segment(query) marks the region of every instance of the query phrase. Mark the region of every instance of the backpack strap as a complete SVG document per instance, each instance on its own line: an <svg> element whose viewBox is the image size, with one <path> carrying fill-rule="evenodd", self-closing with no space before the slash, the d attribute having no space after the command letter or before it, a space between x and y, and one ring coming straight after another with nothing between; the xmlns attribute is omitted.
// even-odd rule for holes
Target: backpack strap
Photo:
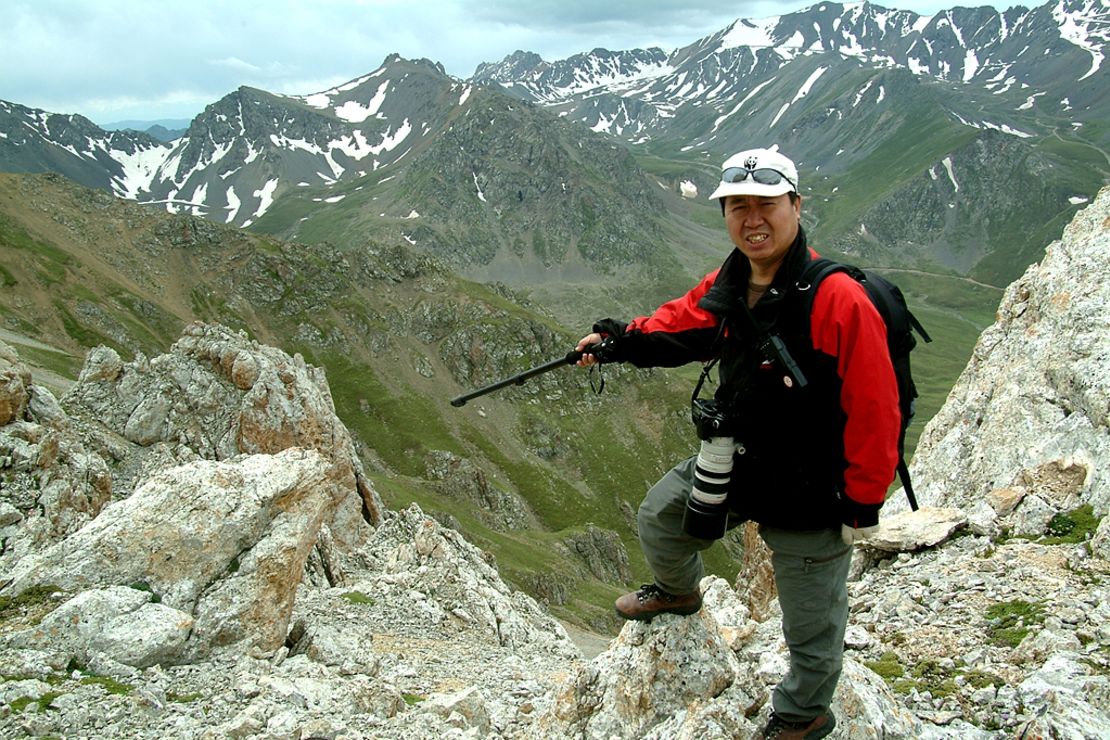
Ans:
<svg viewBox="0 0 1110 740"><path fill-rule="evenodd" d="M895 307L888 305L885 292L868 289L867 274L861 269L851 265L846 265L824 257L808 261L795 285L802 298L802 318L807 337L811 332L810 321L816 293L821 282L828 276L837 272L845 272L861 284L888 329L888 338ZM897 473L912 511L919 509L904 454L904 438L909 419L903 417L897 446L898 452ZM926 342L932 342L931 338L920 323L905 306L904 312L912 329L917 331ZM876 300L876 293L884 297Z"/></svg>
<svg viewBox="0 0 1110 740"><path fill-rule="evenodd" d="M851 272L858 269L824 257L808 260L795 284L795 288L802 297L801 314L806 337L811 336L810 319L817 288L826 277L837 272ZM861 277L853 275L858 281Z"/></svg>

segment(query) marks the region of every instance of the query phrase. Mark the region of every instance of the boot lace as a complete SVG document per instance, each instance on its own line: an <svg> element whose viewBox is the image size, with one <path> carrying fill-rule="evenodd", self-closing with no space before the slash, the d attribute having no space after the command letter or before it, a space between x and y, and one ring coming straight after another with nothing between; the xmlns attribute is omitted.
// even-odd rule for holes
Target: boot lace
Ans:
<svg viewBox="0 0 1110 740"><path fill-rule="evenodd" d="M665 602L669 603L674 601L675 596L663 590L654 584L643 584L637 592L637 599L642 604L654 599L658 599Z"/></svg>

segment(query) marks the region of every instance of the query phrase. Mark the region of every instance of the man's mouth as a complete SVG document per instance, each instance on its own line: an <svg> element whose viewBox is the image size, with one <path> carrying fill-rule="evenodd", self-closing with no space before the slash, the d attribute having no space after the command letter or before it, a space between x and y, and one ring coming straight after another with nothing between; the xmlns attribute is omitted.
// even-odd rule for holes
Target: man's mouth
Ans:
<svg viewBox="0 0 1110 740"><path fill-rule="evenodd" d="M752 244L756 244L761 243L769 238L767 234L755 234L748 236L747 241Z"/></svg>

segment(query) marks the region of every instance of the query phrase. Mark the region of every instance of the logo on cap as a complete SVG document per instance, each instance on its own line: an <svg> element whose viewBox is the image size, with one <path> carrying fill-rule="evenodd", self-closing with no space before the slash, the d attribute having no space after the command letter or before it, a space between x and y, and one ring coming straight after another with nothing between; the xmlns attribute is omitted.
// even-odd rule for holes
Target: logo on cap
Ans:
<svg viewBox="0 0 1110 740"><path fill-rule="evenodd" d="M746 169L750 170L754 170L757 166L759 160L754 156L750 156L745 159L744 165Z"/></svg>

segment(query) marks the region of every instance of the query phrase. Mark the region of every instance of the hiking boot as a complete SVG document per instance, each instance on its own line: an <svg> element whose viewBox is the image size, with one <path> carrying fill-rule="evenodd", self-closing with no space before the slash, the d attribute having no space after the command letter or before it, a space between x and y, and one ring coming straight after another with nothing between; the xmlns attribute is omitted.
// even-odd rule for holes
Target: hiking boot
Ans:
<svg viewBox="0 0 1110 740"><path fill-rule="evenodd" d="M752 736L751 740L815 740L825 737L831 733L836 725L835 717L830 709L815 719L797 722L791 722L782 718L773 711L766 725L759 731Z"/></svg>
<svg viewBox="0 0 1110 740"><path fill-rule="evenodd" d="M627 620L649 621L657 615L666 613L682 615L689 615L701 610L702 598L699 591L678 595L671 594L652 584L644 584L638 591L625 594L616 601L615 606L617 614Z"/></svg>

